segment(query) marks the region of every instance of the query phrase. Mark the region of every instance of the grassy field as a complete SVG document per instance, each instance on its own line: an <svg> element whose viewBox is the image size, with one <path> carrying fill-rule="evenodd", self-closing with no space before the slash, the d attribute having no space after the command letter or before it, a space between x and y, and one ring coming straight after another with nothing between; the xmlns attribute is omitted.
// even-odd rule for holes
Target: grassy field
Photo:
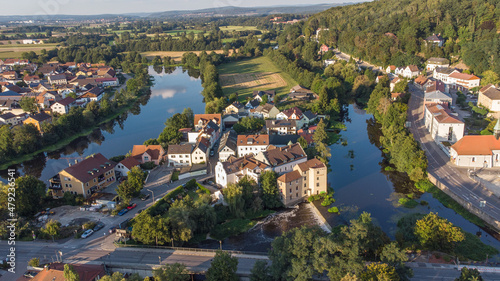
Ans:
<svg viewBox="0 0 500 281"><path fill-rule="evenodd" d="M219 27L221 31L239 31L254 30L258 30L256 26L221 26Z"/></svg>
<svg viewBox="0 0 500 281"><path fill-rule="evenodd" d="M42 44L38 45L26 44L8 44L6 45L0 45L0 59L13 58L21 58L22 54L22 53L26 52L33 51L38 54L40 54L42 49L50 50L51 49L55 48L57 44Z"/></svg>
<svg viewBox="0 0 500 281"><path fill-rule="evenodd" d="M275 90L278 95L283 95L288 93L291 87L295 86L298 83L292 79L289 75L279 70L267 57L262 56L255 58L242 60L218 66L220 81L222 87L225 95L229 95L236 92L239 94L239 100L243 101L244 100L251 95L254 90Z"/></svg>

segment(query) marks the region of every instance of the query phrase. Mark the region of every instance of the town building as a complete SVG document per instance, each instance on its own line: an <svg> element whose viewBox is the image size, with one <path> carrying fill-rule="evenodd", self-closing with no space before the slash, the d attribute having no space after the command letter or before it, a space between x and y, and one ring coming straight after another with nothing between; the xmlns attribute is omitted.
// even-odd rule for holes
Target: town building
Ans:
<svg viewBox="0 0 500 281"><path fill-rule="evenodd" d="M386 69L386 73L394 73L396 69L396 66L394 65L389 65Z"/></svg>
<svg viewBox="0 0 500 281"><path fill-rule="evenodd" d="M192 165L191 158L191 154L193 150L193 145L189 143L185 143L187 144L179 144L169 145L168 148L168 166L173 167L191 166Z"/></svg>
<svg viewBox="0 0 500 281"><path fill-rule="evenodd" d="M424 116L425 126L430 133L431 136L437 143L445 141L449 142L454 143L461 139L464 135L465 124L454 115L450 112L446 105L440 104L426 104L425 109Z"/></svg>
<svg viewBox="0 0 500 281"><path fill-rule="evenodd" d="M276 118L277 115L280 111L273 104L267 103L266 104L257 106L255 109L251 109L249 115L250 113L250 116L258 118L265 119L272 118L270 119Z"/></svg>
<svg viewBox="0 0 500 281"><path fill-rule="evenodd" d="M426 70L429 72L433 72L435 68L439 67L444 68L448 68L450 64L449 60L445 58L430 57L426 62Z"/></svg>
<svg viewBox="0 0 500 281"><path fill-rule="evenodd" d="M450 147L451 162L458 166L465 167L488 168L500 166L500 140L493 135L467 135Z"/></svg>
<svg viewBox="0 0 500 281"><path fill-rule="evenodd" d="M237 101L231 104L224 109L224 114L240 114L246 112L245 107L244 105Z"/></svg>
<svg viewBox="0 0 500 281"><path fill-rule="evenodd" d="M290 89L290 93L288 94L287 99L294 100L306 100L304 101L310 100L314 100L320 98L312 91L311 90L299 85L296 85Z"/></svg>
<svg viewBox="0 0 500 281"><path fill-rule="evenodd" d="M202 164L207 163L210 143L208 139L203 137L196 144L191 154L191 160L192 164Z"/></svg>
<svg viewBox="0 0 500 281"><path fill-rule="evenodd" d="M293 171L283 174L277 179L278 187L280 191L280 198L285 206L289 206L301 202L309 196L327 192L327 166L318 159L312 159L294 166Z"/></svg>
<svg viewBox="0 0 500 281"><path fill-rule="evenodd" d="M417 66L413 65L410 65L403 69L402 76L406 78L411 79L414 77L417 77L420 73L420 72Z"/></svg>
<svg viewBox="0 0 500 281"><path fill-rule="evenodd" d="M230 130L225 133L222 135L218 151L219 155L219 161L225 161L231 156L236 156L237 154L237 137L238 137L236 132L232 130Z"/></svg>
<svg viewBox="0 0 500 281"><path fill-rule="evenodd" d="M251 154L256 155L260 152L264 151L268 148L269 144L269 135L237 135L237 145L238 157L240 157Z"/></svg>
<svg viewBox="0 0 500 281"><path fill-rule="evenodd" d="M60 100L53 103L50 107L54 113L58 113L62 115L65 114L69 113L71 107L75 106L76 102L77 101L73 98L71 97L67 97L65 98Z"/></svg>
<svg viewBox="0 0 500 281"><path fill-rule="evenodd" d="M293 167L296 165L307 161L307 156L300 144L296 143L282 147L270 147L265 151L258 153L255 157L255 159L267 165L275 172L279 174L286 173L293 170Z"/></svg>
<svg viewBox="0 0 500 281"><path fill-rule="evenodd" d="M135 158L139 163L143 164L149 162L153 162L157 165L160 165L160 163L166 160L166 155L165 151L161 145L134 145L131 154L131 156Z"/></svg>
<svg viewBox="0 0 500 281"><path fill-rule="evenodd" d="M215 179L217 184L225 188L230 184L234 184L239 182L242 178L247 177L253 180L258 183L261 173L265 171L270 169L268 165L255 159L253 155L246 155L238 158L231 156L225 161L219 161L215 168Z"/></svg>
<svg viewBox="0 0 500 281"><path fill-rule="evenodd" d="M62 197L65 192L69 192L75 195L82 195L86 198L92 194L107 187L116 181L115 171L114 168L116 164L105 157L102 154L98 153L88 157L84 160L76 163L63 170L57 175L50 180L53 196L57 198Z"/></svg>
<svg viewBox="0 0 500 281"><path fill-rule="evenodd" d="M441 37L440 33L436 35L436 34L433 33L433 34L425 39L426 43L429 44L438 45L436 46L442 47L444 43L445 40Z"/></svg>
<svg viewBox="0 0 500 281"><path fill-rule="evenodd" d="M57 85L63 85L68 83L67 79L65 74L55 74L53 75L49 75L48 78L48 82L52 85L56 84Z"/></svg>
<svg viewBox="0 0 500 281"><path fill-rule="evenodd" d="M116 176L117 178L121 176L127 176L127 174L133 167L138 166L141 164L135 157L131 156L127 157L118 163L115 167Z"/></svg>
<svg viewBox="0 0 500 281"><path fill-rule="evenodd" d="M72 264L73 270L77 273L79 281L97 281L103 278L106 274L105 266L101 265L82 264L78 263L79 264ZM64 263L52 263L46 266L43 270L38 272L32 279L23 279L21 280L42 281L52 281L67 280L64 271Z"/></svg>
<svg viewBox="0 0 500 281"><path fill-rule="evenodd" d="M495 112L500 111L500 90L494 87L496 86L490 84L486 86L485 86L479 90L478 101L478 105L484 106L486 108L490 111L491 111Z"/></svg>
<svg viewBox="0 0 500 281"><path fill-rule="evenodd" d="M255 90L254 92L253 90L252 96L254 100L259 100L257 101L261 102L265 100L264 96L267 96L267 102L273 102L274 98L276 94L275 90L268 90L262 91L264 90L259 91Z"/></svg>
<svg viewBox="0 0 500 281"><path fill-rule="evenodd" d="M266 120L266 129L268 134L278 134L282 135L291 134L296 134L297 130L297 125L295 120Z"/></svg>
<svg viewBox="0 0 500 281"><path fill-rule="evenodd" d="M23 124L31 124L35 126L41 133L43 133L42 124L47 123L52 123L52 116L42 112L38 113L33 115L31 115L25 120L24 120Z"/></svg>

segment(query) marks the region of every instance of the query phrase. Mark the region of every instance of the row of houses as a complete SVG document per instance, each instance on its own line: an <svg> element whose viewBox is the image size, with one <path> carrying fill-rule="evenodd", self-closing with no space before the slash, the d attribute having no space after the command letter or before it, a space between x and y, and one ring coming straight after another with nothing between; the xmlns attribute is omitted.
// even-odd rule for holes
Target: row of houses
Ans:
<svg viewBox="0 0 500 281"><path fill-rule="evenodd" d="M226 187L230 184L235 184L245 177L251 178L258 183L261 174L266 171L274 171L279 175L277 183L280 193L280 197L283 203L288 206L302 201L307 197L314 194L318 194L327 191L327 170L326 165L317 159L307 160L307 156L300 144L296 143L281 147L268 146L266 150L260 151L257 153L249 153L237 158L231 155L227 160L218 162L215 168L215 175L216 183L222 187Z"/></svg>

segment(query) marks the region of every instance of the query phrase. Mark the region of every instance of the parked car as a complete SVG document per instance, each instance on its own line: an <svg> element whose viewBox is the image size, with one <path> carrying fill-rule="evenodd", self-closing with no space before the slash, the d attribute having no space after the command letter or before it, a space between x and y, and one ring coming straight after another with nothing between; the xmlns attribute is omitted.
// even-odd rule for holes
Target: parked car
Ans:
<svg viewBox="0 0 500 281"><path fill-rule="evenodd" d="M117 228L117 226L113 226L109 228L109 233L111 234L115 232Z"/></svg>
<svg viewBox="0 0 500 281"><path fill-rule="evenodd" d="M128 212L128 209L126 208L122 209L118 214L120 216L122 216Z"/></svg>
<svg viewBox="0 0 500 281"><path fill-rule="evenodd" d="M127 207L128 210L130 210L134 209L137 205L138 204L134 203L132 204L131 204L128 206Z"/></svg>
<svg viewBox="0 0 500 281"><path fill-rule="evenodd" d="M91 229L89 229L85 231L81 236L81 238L85 238L84 239L88 237L94 233L95 232Z"/></svg>
<svg viewBox="0 0 500 281"><path fill-rule="evenodd" d="M27 278L33 278L39 273L36 271L28 271L24 273L23 276Z"/></svg>
<svg viewBox="0 0 500 281"><path fill-rule="evenodd" d="M214 156L214 150L212 150L211 149L210 154L211 157Z"/></svg>
<svg viewBox="0 0 500 281"><path fill-rule="evenodd" d="M105 224L104 226L104 223L99 222L94 228L93 231L95 232L103 228L104 228Z"/></svg>
<svg viewBox="0 0 500 281"><path fill-rule="evenodd" d="M151 194L147 194L140 199L143 201L144 201L148 199L149 199L150 195Z"/></svg>

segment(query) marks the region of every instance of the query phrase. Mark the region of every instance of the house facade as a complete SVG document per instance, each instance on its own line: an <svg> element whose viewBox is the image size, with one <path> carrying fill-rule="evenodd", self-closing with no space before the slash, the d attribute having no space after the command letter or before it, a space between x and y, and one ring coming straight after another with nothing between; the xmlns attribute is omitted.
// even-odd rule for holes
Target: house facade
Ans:
<svg viewBox="0 0 500 281"><path fill-rule="evenodd" d="M54 113L55 112L61 114L61 115L69 113L71 107L75 106L76 99L69 97L64 98L64 99L57 101L50 106L50 107Z"/></svg>
<svg viewBox="0 0 500 281"><path fill-rule="evenodd" d="M444 58L430 57L426 62L426 70L429 72L435 71L433 70L438 67L448 68L450 63L448 59Z"/></svg>
<svg viewBox="0 0 500 281"><path fill-rule="evenodd" d="M237 154L237 137L238 137L236 132L232 130L228 130L221 138L221 139L218 151L219 155L219 161L225 161L231 156L236 156Z"/></svg>
<svg viewBox="0 0 500 281"><path fill-rule="evenodd" d="M126 176L127 174L133 167L138 166L141 164L137 159L131 156L129 156L121 161L115 166L115 170L117 178L120 176Z"/></svg>
<svg viewBox="0 0 500 281"><path fill-rule="evenodd" d="M296 134L297 130L297 125L295 120L266 120L266 125L267 133L270 134L277 134L281 135L292 134Z"/></svg>
<svg viewBox="0 0 500 281"><path fill-rule="evenodd" d="M300 144L296 143L287 146L275 148L268 148L268 150L261 152L255 156L255 159L267 165L275 172L279 174L286 173L292 171L294 166L307 161L307 156Z"/></svg>
<svg viewBox="0 0 500 281"><path fill-rule="evenodd" d="M489 111L493 111L495 112L500 111L500 90L496 89L495 86L494 86L490 84L480 89L478 97L478 104L483 106L487 108Z"/></svg>
<svg viewBox="0 0 500 281"><path fill-rule="evenodd" d="M417 77L420 73L420 72L417 66L413 65L408 65L403 71L401 75L406 78L411 79L414 77Z"/></svg>
<svg viewBox="0 0 500 281"><path fill-rule="evenodd" d="M277 115L280 111L273 104L267 103L264 105L260 105L255 108L256 109L250 110L250 116L263 119L267 119L269 118L271 119L276 118Z"/></svg>
<svg viewBox="0 0 500 281"><path fill-rule="evenodd" d="M215 168L215 179L217 184L225 188L229 184L234 184L239 182L242 178L247 177L253 180L258 183L261 173L266 170L271 169L266 164L255 159L253 155L249 155L237 158L231 156L225 161L219 161Z"/></svg>
<svg viewBox="0 0 500 281"><path fill-rule="evenodd" d="M191 158L191 154L193 150L193 145L188 143L187 144L183 144L171 145L168 146L168 166L173 167L191 166L192 165Z"/></svg>
<svg viewBox="0 0 500 281"><path fill-rule="evenodd" d="M238 135L236 144L237 144L238 157L242 157L251 154L256 155L260 152L267 150L269 143L269 135Z"/></svg>
<svg viewBox="0 0 500 281"><path fill-rule="evenodd" d="M292 171L284 174L277 179L278 187L280 194L280 198L285 206L289 206L301 202L311 195L319 194L327 191L327 170L326 165L317 159L311 159L294 167Z"/></svg>
<svg viewBox="0 0 500 281"><path fill-rule="evenodd" d="M42 124L47 123L52 123L52 116L49 115L43 112L32 115L30 115L27 119L23 121L23 124L31 124L35 126L41 133L43 133Z"/></svg>
<svg viewBox="0 0 500 281"><path fill-rule="evenodd" d="M450 152L451 162L458 166L464 167L487 168L496 167L500 166L500 140L493 135L467 135L450 147Z"/></svg>
<svg viewBox="0 0 500 281"><path fill-rule="evenodd" d="M159 166L162 161L166 160L166 156L165 151L161 145L134 145L131 154L131 156L135 158L141 164L149 162L154 162L157 166L158 164Z"/></svg>
<svg viewBox="0 0 500 281"><path fill-rule="evenodd" d="M191 158L192 164L198 164L207 163L209 152L209 144L210 146L209 140L205 138L201 138L196 144L191 154Z"/></svg>
<svg viewBox="0 0 500 281"><path fill-rule="evenodd" d="M430 133L431 137L437 142L441 142L446 141L453 143L457 142L459 140L464 136L465 124L455 116L451 113L445 105L437 104L426 104L425 109L424 116L425 126Z"/></svg>

